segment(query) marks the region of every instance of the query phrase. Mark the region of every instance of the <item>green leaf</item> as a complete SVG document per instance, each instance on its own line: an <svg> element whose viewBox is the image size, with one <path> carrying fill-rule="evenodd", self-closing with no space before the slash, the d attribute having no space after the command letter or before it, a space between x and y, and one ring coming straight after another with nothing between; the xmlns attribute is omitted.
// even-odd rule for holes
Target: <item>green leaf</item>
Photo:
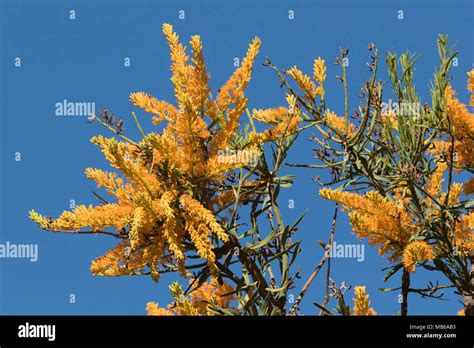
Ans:
<svg viewBox="0 0 474 348"><path fill-rule="evenodd" d="M390 268L392 268L384 277L384 282L386 282L391 277L399 270L403 267L403 263L398 263L398 264L392 267Z"/></svg>
<svg viewBox="0 0 474 348"><path fill-rule="evenodd" d="M316 302L313 303L313 304L320 309L325 313L330 316L335 316L336 314L325 307Z"/></svg>
<svg viewBox="0 0 474 348"><path fill-rule="evenodd" d="M256 250L266 245L275 235L276 231L274 230L272 230L264 239L254 244L247 243L247 247L252 250Z"/></svg>

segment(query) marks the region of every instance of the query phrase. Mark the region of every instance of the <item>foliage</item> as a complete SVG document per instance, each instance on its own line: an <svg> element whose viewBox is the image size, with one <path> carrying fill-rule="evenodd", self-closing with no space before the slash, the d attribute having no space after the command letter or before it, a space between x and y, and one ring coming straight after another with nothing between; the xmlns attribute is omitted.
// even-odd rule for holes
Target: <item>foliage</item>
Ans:
<svg viewBox="0 0 474 348"><path fill-rule="evenodd" d="M256 37L250 45L246 57L213 99L209 87L209 76L205 67L200 36L193 36L190 41L193 57L190 63L184 47L170 25L165 24L162 28L170 49L172 78L176 99L176 106L142 92L130 94L131 103L152 114L154 125L166 124L161 133L145 133L133 114L143 138L138 143L121 134L122 121L105 111L94 118L125 141L97 136L91 141L100 147L107 161L121 174L90 168L85 173L117 201L112 204L100 196L101 204L95 207L81 205L53 220L31 211L29 217L47 231L60 232L107 234L121 240L114 248L91 263L92 274L102 276L149 275L157 281L162 273L179 272L185 278L193 277L196 286L182 293L174 286L172 291L177 296L186 296L191 290L198 291L212 274L220 285L225 277L235 284L239 310L243 314L284 314L286 294L293 280L289 270L299 250L299 243L291 240L298 222L291 226L284 225L277 202L280 187L291 185L292 176L278 177L278 171L294 138L290 135L299 121L298 111L294 106L295 100L288 96L289 108L254 110L243 130L239 129L241 117L247 110L248 101L244 93L250 81L253 66L261 41ZM251 204L250 215L251 228L242 231L238 209L242 204ZM256 222L264 214L269 214L270 231L263 231ZM272 165L262 153L262 146L273 141ZM256 131L254 119L269 125L261 134ZM278 263L281 278L279 284L271 267L271 263ZM243 265L240 274L235 274L231 266L239 262ZM270 285L265 279L270 274Z"/></svg>
<svg viewBox="0 0 474 348"><path fill-rule="evenodd" d="M105 110L93 118L114 133L115 137L94 136L91 141L99 147L115 172L87 168L85 173L115 201L110 202L98 194L100 205L81 205L53 220L30 210L30 218L46 231L82 234L104 234L120 240L116 246L92 262L91 272L100 276L147 275L158 281L162 273L176 272L190 281L186 290L176 282L169 287L175 301L165 309L150 301L146 308L149 315L297 315L301 300L322 267L326 264L326 294L323 304L316 304L321 314L334 315L326 306L331 296L338 300L337 313L344 315L375 315L364 286L356 286L353 309L346 305L343 292L330 278L330 249L333 245L338 206L348 211L353 230L359 238L364 238L392 263L385 280L402 270L401 288L380 290L402 290L401 314L408 314L408 292L438 298L437 290L453 287L466 298L474 294L469 256L473 251L472 231L474 220L471 210L474 179L470 178L464 185L453 180L461 173L472 173L474 130L473 116L457 98L449 83L451 62L457 53L447 48L447 37L440 36L438 43L440 64L431 87L431 105L422 102L413 83L415 56L408 52L399 56L389 52L386 58L391 86L396 99L397 111L383 109L386 82L378 80L379 54L374 45L369 43L371 79L363 84L360 107L350 116L346 67L343 63L349 51L341 49L335 64L341 65L345 98L344 115L340 116L325 104L326 63L320 58L315 59L311 76L306 75L295 66L282 72L267 59L264 64L276 72L286 90L286 106L248 111L246 92L261 42L257 37L253 40L242 63L213 97L210 87L200 37L194 35L189 42L192 53L190 58L170 24L164 24L163 29L171 54L171 78L176 99L175 105L142 92L130 94L130 102L152 115L152 121L162 131L145 133L136 115L131 113L142 137L136 142L123 134L122 122ZM319 192L323 198L336 202L334 218L328 243L320 242L326 253L308 279L295 302L288 307L288 295L299 275L292 267L301 249L295 234L304 214L292 224L285 223L279 207L280 190L292 185L294 175L279 175L298 134L308 129L318 131L310 139L317 144L316 155L319 164L293 164L289 166L328 170L331 178ZM410 279L417 267L442 272L451 283L447 286L430 285L427 289L410 289ZM474 70L469 73L469 91L474 92ZM466 303L466 314L473 310Z"/></svg>
<svg viewBox="0 0 474 348"><path fill-rule="evenodd" d="M322 185L335 187L321 189L320 196L340 204L347 210L354 232L361 238L367 238L371 245L378 245L380 254L389 254L388 260L395 263L386 276L385 281L399 270L403 268L402 287L403 299L402 314L406 314L410 279L409 273L414 272L416 262L422 261L421 266L443 273L460 294L471 298L473 293L472 275L469 269L469 255L473 250L472 232L473 226L472 199L462 198L463 184L454 182L454 174L462 172L472 173L474 121L466 106L457 100L449 83L450 79L449 73L452 61L457 54L447 47L447 37L440 36L438 42L440 66L434 75L434 81L431 87L431 106L422 102L413 85L414 65L417 59L409 51L397 59L397 55L389 52L386 58L391 86L396 98L397 112L383 107L385 82L377 79L379 59L378 51L373 44L369 44L371 80L364 82L361 99L365 100L353 114L354 123L349 120L346 68L342 63L349 50L341 50L341 56L335 61L342 66L345 95L345 116L335 116L326 106L324 99L308 98L312 86L301 73L295 74L295 67L289 72L280 72L275 66L271 65L289 92L297 98L297 105L301 106L303 120L319 131L320 136L311 137L318 145L316 158L322 163L317 165L295 165L308 168L328 168L333 180ZM464 194L471 194L473 181L472 177L464 186ZM474 70L469 73L468 90L473 91ZM416 291L423 295L433 297L433 286L424 291ZM286 76L296 79L298 89L293 87Z"/></svg>

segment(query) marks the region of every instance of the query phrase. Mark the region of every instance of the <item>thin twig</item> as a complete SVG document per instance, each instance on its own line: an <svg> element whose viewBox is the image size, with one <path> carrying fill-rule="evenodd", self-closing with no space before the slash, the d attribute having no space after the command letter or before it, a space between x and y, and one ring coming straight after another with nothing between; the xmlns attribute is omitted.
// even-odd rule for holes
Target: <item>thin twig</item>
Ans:
<svg viewBox="0 0 474 348"><path fill-rule="evenodd" d="M344 88L345 108L345 123L344 134L347 138L348 133L349 119L349 113L348 111L349 107L348 94L347 75L345 63L344 61L345 55L343 52L342 48L340 48L342 63L341 61L341 65L343 72L343 82Z"/></svg>
<svg viewBox="0 0 474 348"><path fill-rule="evenodd" d="M122 134L113 128L98 117L96 115L92 115L94 119L95 120L96 120L100 123L105 127L118 136L130 143L136 146L138 146L138 143L135 142Z"/></svg>
<svg viewBox="0 0 474 348"><path fill-rule="evenodd" d="M327 262L326 283L326 292L323 303L322 302L322 307L326 307L327 304L329 300L330 295L329 292L330 281L331 261L331 251L333 246L335 230L336 229L336 225L338 210L338 203L336 203L335 207L334 212L329 243L329 254ZM323 315L323 310L321 309L319 313L319 315Z"/></svg>
<svg viewBox="0 0 474 348"><path fill-rule="evenodd" d="M132 115L139 131L143 138L145 138L145 134L139 122L137 117L133 111L132 114Z"/></svg>
<svg viewBox="0 0 474 348"><path fill-rule="evenodd" d="M117 238L121 239L125 239L126 238L126 234L118 234L110 232L104 231L53 231L56 232L66 233L75 234L102 234L111 236Z"/></svg>
<svg viewBox="0 0 474 348"><path fill-rule="evenodd" d="M295 301L295 302L290 310L289 314L294 315L298 308L301 301L310 285L321 269L328 258L330 253L326 251L323 257L304 285L299 295Z"/></svg>
<svg viewBox="0 0 474 348"><path fill-rule="evenodd" d="M108 204L110 203L94 191L92 191L95 196L99 199L101 204L104 205Z"/></svg>

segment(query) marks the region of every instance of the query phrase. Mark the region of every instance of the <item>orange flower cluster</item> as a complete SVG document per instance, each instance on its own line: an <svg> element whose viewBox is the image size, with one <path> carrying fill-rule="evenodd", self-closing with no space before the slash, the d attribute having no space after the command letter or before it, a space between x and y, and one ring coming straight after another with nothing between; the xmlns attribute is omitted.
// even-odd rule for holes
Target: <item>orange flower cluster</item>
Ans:
<svg viewBox="0 0 474 348"><path fill-rule="evenodd" d="M353 299L354 304L353 311L352 315L357 316L375 316L376 314L375 310L370 307L369 295L366 295L366 286L355 286L354 289L355 296Z"/></svg>
<svg viewBox="0 0 474 348"><path fill-rule="evenodd" d="M319 194L324 198L342 204L344 209L349 211L349 218L355 232L359 238L367 238L370 245L379 247L378 252L382 255L390 253L388 258L390 262L402 261L408 272L415 272L416 263L420 261L432 260L439 249L439 245L430 245L424 241L414 239L423 227L420 221L414 218L409 210L411 199L402 195L399 188L393 190L393 200L382 196L377 191L370 191L363 194L346 192L327 188L322 188ZM433 201L443 202L447 193L442 190L443 178L448 166L443 162L438 162L436 168L424 188L427 194L422 202L428 213L427 217L440 215L440 207ZM452 243L456 247L458 252L466 255L474 249L473 231L474 227L474 213L469 213L461 216L455 226ZM450 192L448 203L449 207L457 205L463 189L462 184L453 183Z"/></svg>
<svg viewBox="0 0 474 348"><path fill-rule="evenodd" d="M425 190L427 194L423 203L425 207L430 208L428 211L428 216L438 216L440 213L439 206L435 205L433 199L435 199L439 202L444 202L448 193L443 191L442 187L448 166L445 162L438 162L435 170L426 185ZM452 245L456 248L458 253L468 255L470 251L474 250L474 212L461 215L458 219L454 227L454 232L452 238ZM459 204L460 197L463 192L463 185L459 183L453 183L450 192L448 202L449 207ZM432 256L431 250L419 243L418 246L413 246L416 250L415 254L419 255L424 254ZM409 259L413 257L407 255L404 261L405 265L410 265ZM410 266L407 266L407 269L414 269ZM437 246L433 245L436 253Z"/></svg>
<svg viewBox="0 0 474 348"><path fill-rule="evenodd" d="M212 273L217 272L213 248L216 243L228 241L228 235L216 217L216 212L233 201L233 188L222 189L221 184L235 169L250 165L244 161L222 161L222 151L227 149L238 150L232 142L239 133L240 117L247 107L248 101L244 93L249 83L255 59L260 47L260 39L254 38L241 65L219 91L215 100L211 97L208 74L204 63L202 43L199 36L193 36L190 42L193 58L189 58L183 45L170 24L163 24L163 33L167 40L171 55L171 70L177 106L142 92L132 93L129 98L132 103L152 115L154 124L167 122L161 133L149 133L137 144L99 136L93 137L91 141L98 146L111 166L121 172L123 176L93 168L86 169L86 175L116 199L117 203L105 203L96 207L79 205L72 211L64 211L56 220L48 219L32 210L29 217L43 228L52 231L78 232L86 228L99 233L110 227L118 231L115 235L123 241L92 263L91 270L95 275L112 276L149 272L154 279L158 279L160 265L173 265L185 276L189 276L185 269L186 252L194 251L207 262ZM246 151L260 154L262 142L269 141L283 134L282 126L290 132L295 130L298 118L297 114L281 107L272 120L262 116L261 120L275 125L271 135L266 132L257 143L247 139L244 145ZM291 121L287 126L288 114L292 114Z"/></svg>
<svg viewBox="0 0 474 348"><path fill-rule="evenodd" d="M296 132L298 125L301 121L300 112L296 105L296 98L292 95L287 94L286 98L289 108L281 107L273 109L258 110L254 110L252 117L256 120L274 126L266 130L262 133L258 133L255 131L250 132L250 137L251 141L259 144L276 140L293 134Z"/></svg>
<svg viewBox="0 0 474 348"><path fill-rule="evenodd" d="M323 198L337 202L343 205L344 209L349 211L349 218L355 232L359 238L368 238L369 244L373 246L379 245L378 253L382 255L390 252L389 261L393 262L400 259L404 249L409 242L411 238L419 229L412 217L403 206L398 204L383 197L377 191L370 191L363 195L324 188L320 190L320 194Z"/></svg>
<svg viewBox="0 0 474 348"><path fill-rule="evenodd" d="M182 287L176 282L169 287L174 299L173 303L168 305L168 309L160 308L158 304L154 302L147 303L146 310L148 315L157 316L183 315L188 316L213 315L212 309L213 305L222 308L229 308L230 304L236 297L233 293L234 289L226 283L219 284L214 277L211 281L203 283L199 288L191 292L189 296L185 296Z"/></svg>
<svg viewBox="0 0 474 348"><path fill-rule="evenodd" d="M472 168L474 161L474 114L469 112L467 106L459 101L455 96L455 91L448 85L445 92L446 114L450 123L454 140L454 148L455 156L454 161L459 170L467 168ZM448 154L450 151L450 141L439 140L434 142L431 151L437 154ZM474 69L468 73L468 85L467 89L471 92L470 102L470 106L474 108ZM471 178L464 186L464 192L467 194L474 194L474 178Z"/></svg>
<svg viewBox="0 0 474 348"><path fill-rule="evenodd" d="M317 96L319 96L324 100L324 84L326 77L326 68L324 60L319 57L314 61L313 68L313 77L314 81L307 75L306 75L295 66L294 66L289 70L285 73L289 76L296 82L298 86L304 93L304 98L308 101L314 101Z"/></svg>
<svg viewBox="0 0 474 348"><path fill-rule="evenodd" d="M343 133L345 132L346 122L346 121L345 117L339 116L337 115L333 112L329 110L326 110L324 117L331 127ZM354 123L348 122L348 135L350 136L354 135L355 131L356 131Z"/></svg>
<svg viewBox="0 0 474 348"><path fill-rule="evenodd" d="M324 83L326 79L326 70L325 61L319 57L314 61L313 68L313 76L314 80L320 84L321 87Z"/></svg>
<svg viewBox="0 0 474 348"><path fill-rule="evenodd" d="M421 240L417 240L409 243L406 247L403 254L403 263L408 272L415 272L416 268L416 262L424 260L433 260L434 256L433 250L429 244Z"/></svg>

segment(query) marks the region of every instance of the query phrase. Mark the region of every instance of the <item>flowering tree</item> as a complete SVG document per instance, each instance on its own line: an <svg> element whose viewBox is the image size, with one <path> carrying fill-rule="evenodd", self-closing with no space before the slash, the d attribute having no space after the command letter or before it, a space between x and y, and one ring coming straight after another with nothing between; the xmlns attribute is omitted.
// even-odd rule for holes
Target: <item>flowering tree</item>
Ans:
<svg viewBox="0 0 474 348"><path fill-rule="evenodd" d="M474 309L472 299L474 291L472 264L474 216L471 210L472 200L462 197L473 193L474 178L470 178L464 185L455 181L455 174L473 173L474 118L465 105L458 101L449 83L449 72L452 61L457 53L447 48L447 37L440 36L438 42L440 66L434 75L434 82L431 87L431 105L422 102L413 85L414 64L416 60L412 54L406 53L399 57L389 52L386 57L391 85L396 98L397 113L382 104L385 82L377 80L379 60L378 51L373 44L369 44L370 58L369 69L372 73L370 80L364 82L360 98L364 101L352 116L355 121L350 121L346 69L342 63L349 51L341 49L341 55L335 62L342 67L345 98L345 116L337 116L327 108L321 88L324 82L320 58L315 61L313 74L314 82L295 67L285 73L268 63L277 73L286 89L297 99L304 121L319 132L320 136L313 136L312 140L317 143L316 158L322 163L315 165L295 165L310 168L328 168L332 176L332 181L324 184L319 195L340 205L348 212L353 229L359 238L367 238L370 245L377 246L380 255L388 255L388 260L394 264L385 277L385 281L401 269L402 273L401 288L381 290L402 290L401 314L406 315L408 311L408 293L413 292L426 297L440 297L436 291L453 286L464 298L466 314L472 315ZM449 281L449 285L430 284L426 289L414 289L410 287L410 278L418 265L429 270L442 272ZM474 92L474 70L469 73L468 90ZM295 88L287 78L297 81ZM470 103L474 106L472 96Z"/></svg>
<svg viewBox="0 0 474 348"><path fill-rule="evenodd" d="M260 46L258 37L253 40L242 63L213 97L210 89L200 36L193 36L190 41L191 58L170 24L164 24L163 29L171 54L171 70L176 102L170 103L141 92L130 94L130 102L152 115L152 121L162 131L145 133L136 115L131 113L142 137L138 142L123 135L123 122L105 110L93 118L114 133L115 137L94 136L91 141L99 147L115 172L87 168L86 175L104 189L108 198L98 195L98 206L79 205L72 211L65 211L57 219L47 218L32 210L29 217L45 230L81 234L102 234L120 240L112 249L92 262L91 272L99 276L148 275L158 282L161 274L175 272L190 281L186 289L177 282L169 286L175 302L165 308L152 301L145 308L150 315L272 315L297 314L301 301L313 279L327 261L326 296L320 313L335 314L326 308L331 288L339 302L338 311L344 315L375 315L364 286L356 286L353 309L348 306L338 288L329 282L330 257L327 252L292 305L288 306L288 294L299 274L292 269L302 245L295 234L303 215L290 225L285 223L279 207L279 194L281 189L292 185L294 175L279 175L298 134L308 128L317 129L322 136L312 138L319 144L318 155L322 165L301 165L310 168L329 168L333 179L320 193L322 197L336 202L335 220L339 203L349 212L354 230L360 238L366 238L394 263L386 279L403 268L401 289L403 294L402 315L407 313L407 296L411 290L434 298L439 286L423 289L410 289L410 277L420 260L423 267L443 272L462 295L473 297L468 255L474 247L470 238L473 220L468 212L470 201L461 199L462 185L453 182L453 173L472 170L473 117L455 97L448 84L449 65L454 55L447 49L444 37L439 42L441 65L432 88L432 107L425 106L421 114L414 118L383 112L381 108L383 84L377 80L378 51L371 45L373 77L364 86L366 105L359 108L356 124L349 121L346 74L344 65L342 79L346 93L345 116L338 116L326 107L324 84L326 77L326 64L319 57L314 63L313 80L296 68L281 73L268 59L265 64L276 71L287 89L286 106L249 111L245 93ZM420 103L412 84L413 58L407 54L400 57L402 76L397 76L396 56L389 54L386 59L391 72L391 81L400 102ZM335 219L328 244L323 246L327 251L334 241ZM472 180L464 186L465 193L472 193ZM445 172L449 178L443 189L442 179ZM257 131L256 122L262 123L263 131ZM349 53L341 50L342 60Z"/></svg>
<svg viewBox="0 0 474 348"><path fill-rule="evenodd" d="M300 244L291 240L299 220L291 226L283 223L277 201L280 188L291 185L291 176L282 177L277 174L292 142L299 119L299 112L291 95L287 99L289 106L271 110L255 110L244 130L239 129L241 118L246 112L248 101L244 93L250 80L255 58L260 46L260 40L255 38L250 45L242 64L212 98L199 35L193 36L190 42L193 58L187 56L185 47L179 41L170 24L164 24L163 31L171 52L171 70L177 106L144 93L132 93L129 98L133 104L153 115L154 125L166 123L161 133L144 133L137 117L133 115L143 138L138 143L122 135L122 119L118 120L106 110L95 118L123 140L98 136L92 138L92 142L100 147L107 161L122 175L88 167L85 174L114 199L113 203L101 197L99 206L78 206L71 212L65 210L57 220L49 219L31 210L30 217L44 229L55 232L105 234L120 240L119 244L91 263L92 274L101 276L148 275L157 281L162 273L179 272L184 278L193 278L189 287L185 292L176 284L171 289L177 301L189 293L201 293L216 313L269 314L284 314L287 292L295 276L289 273ZM221 289L214 294L238 297L238 304L233 312L226 308L230 301L211 301L211 286ZM251 228L243 230L238 208L243 204L251 204L250 215ZM262 147L271 142L273 154L271 163L262 152ZM270 230L264 230L256 221L267 213ZM181 314L204 313L208 310L187 308L174 311ZM264 122L269 125L262 134L256 131L254 120ZM235 274L234 263L241 263L241 272ZM272 272L272 264L278 264L279 274ZM152 305L148 305L149 313L157 313ZM223 279L233 284L232 288ZM235 156L244 153L248 156Z"/></svg>

